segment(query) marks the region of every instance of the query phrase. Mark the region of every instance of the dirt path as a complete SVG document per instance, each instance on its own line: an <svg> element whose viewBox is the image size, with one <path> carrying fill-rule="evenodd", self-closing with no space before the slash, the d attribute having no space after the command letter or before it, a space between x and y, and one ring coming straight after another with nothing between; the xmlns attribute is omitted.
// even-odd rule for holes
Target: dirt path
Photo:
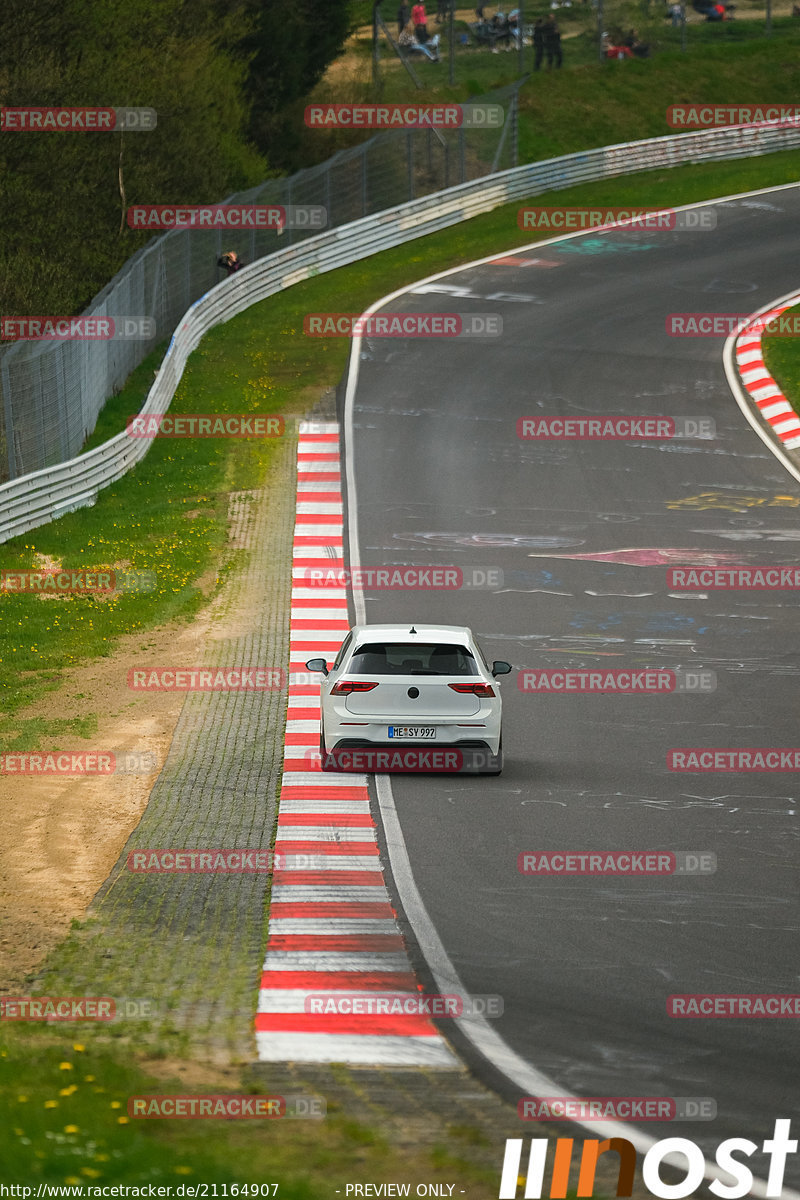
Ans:
<svg viewBox="0 0 800 1200"><path fill-rule="evenodd" d="M164 765L186 697L185 693L135 692L127 689L127 671L133 666L178 668L205 665L215 644L240 634L254 619L259 600L254 588L231 603L232 582L190 625L173 625L122 639L113 654L65 671L62 685L25 710L26 718L86 717L98 714L97 731L89 740L43 748L112 751L124 770L107 777L35 777L0 775L0 800L6 834L0 842L0 995L19 993L26 979L68 934L72 920L82 920L145 811L152 790ZM229 510L231 550L246 545L250 505L232 496Z"/></svg>

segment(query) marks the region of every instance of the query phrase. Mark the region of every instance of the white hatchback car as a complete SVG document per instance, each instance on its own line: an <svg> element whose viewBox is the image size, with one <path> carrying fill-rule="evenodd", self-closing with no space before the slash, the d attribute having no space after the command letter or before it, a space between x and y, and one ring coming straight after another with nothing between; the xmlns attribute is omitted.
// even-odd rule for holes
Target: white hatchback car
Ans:
<svg viewBox="0 0 800 1200"><path fill-rule="evenodd" d="M344 750L413 747L430 749L457 748L456 770L465 769L498 776L502 769L502 706L497 676L511 672L511 665L503 661L487 662L470 629L461 626L392 624L356 626L347 634L330 671L324 658L311 659L305 664L310 671L322 671L320 748L323 770L343 769L332 764L331 757Z"/></svg>

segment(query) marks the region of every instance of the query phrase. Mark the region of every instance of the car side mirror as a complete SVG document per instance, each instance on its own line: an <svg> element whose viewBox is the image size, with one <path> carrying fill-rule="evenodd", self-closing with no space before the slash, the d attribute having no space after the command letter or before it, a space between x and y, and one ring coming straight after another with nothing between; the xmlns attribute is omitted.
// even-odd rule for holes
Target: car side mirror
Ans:
<svg viewBox="0 0 800 1200"><path fill-rule="evenodd" d="M309 671L316 672L321 672L327 676L329 672L325 658L314 658L307 661L305 665Z"/></svg>
<svg viewBox="0 0 800 1200"><path fill-rule="evenodd" d="M493 661L492 670L492 676L494 677L510 673L513 667L507 662L501 660Z"/></svg>

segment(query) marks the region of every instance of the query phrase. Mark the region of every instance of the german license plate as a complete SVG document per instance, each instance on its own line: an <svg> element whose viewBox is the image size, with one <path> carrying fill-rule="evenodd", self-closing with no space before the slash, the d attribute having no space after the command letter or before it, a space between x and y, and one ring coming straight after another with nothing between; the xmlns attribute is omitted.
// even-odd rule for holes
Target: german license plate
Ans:
<svg viewBox="0 0 800 1200"><path fill-rule="evenodd" d="M436 731L435 727L410 726L388 726L388 738L409 739L435 739L436 735Z"/></svg>

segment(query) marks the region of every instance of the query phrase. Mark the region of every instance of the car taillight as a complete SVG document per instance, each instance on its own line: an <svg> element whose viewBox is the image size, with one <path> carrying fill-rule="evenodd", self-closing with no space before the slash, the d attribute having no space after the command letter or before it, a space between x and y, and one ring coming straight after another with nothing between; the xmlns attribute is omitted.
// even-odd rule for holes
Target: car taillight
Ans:
<svg viewBox="0 0 800 1200"><path fill-rule="evenodd" d="M464 684L456 684L452 683L448 685L452 690L462 694L473 694L479 697L494 697L495 693L493 689L490 685L484 683Z"/></svg>
<svg viewBox="0 0 800 1200"><path fill-rule="evenodd" d="M331 695L343 695L350 694L354 692L367 692L378 686L378 682L356 681L345 680L338 683L332 688Z"/></svg>

